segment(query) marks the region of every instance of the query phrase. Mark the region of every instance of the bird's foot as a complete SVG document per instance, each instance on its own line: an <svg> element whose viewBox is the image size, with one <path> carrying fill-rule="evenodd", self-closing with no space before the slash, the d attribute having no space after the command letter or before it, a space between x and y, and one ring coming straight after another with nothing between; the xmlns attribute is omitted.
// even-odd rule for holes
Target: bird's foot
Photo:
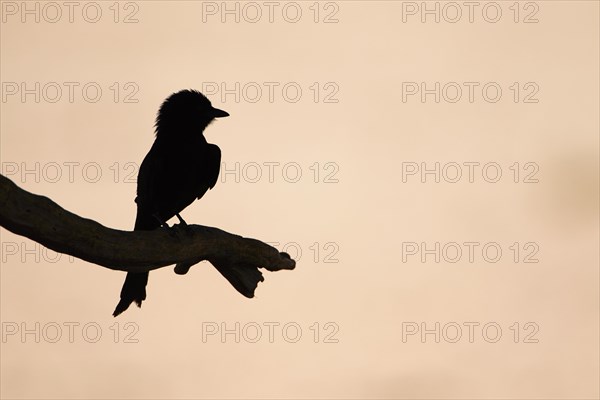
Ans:
<svg viewBox="0 0 600 400"><path fill-rule="evenodd" d="M162 228L165 228L169 230L169 234L171 237L175 237L179 239L181 239L181 238L178 232L177 225L173 225L171 228L158 214L153 214L153 216L159 223Z"/></svg>
<svg viewBox="0 0 600 400"><path fill-rule="evenodd" d="M177 228L181 227L182 231L187 235L190 237L192 237L194 236L194 232L192 228L185 222L181 216L177 213L176 216L179 219L180 223Z"/></svg>

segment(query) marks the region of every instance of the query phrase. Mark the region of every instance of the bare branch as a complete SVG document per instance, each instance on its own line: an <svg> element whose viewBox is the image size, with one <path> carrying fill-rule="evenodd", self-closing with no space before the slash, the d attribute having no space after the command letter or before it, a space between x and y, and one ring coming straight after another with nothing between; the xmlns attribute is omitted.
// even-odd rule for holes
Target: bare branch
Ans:
<svg viewBox="0 0 600 400"><path fill-rule="evenodd" d="M264 268L270 271L295 268L295 262L288 255L256 239L246 238L216 228L197 225L177 226L170 228L161 228L151 231L122 231L108 228L95 221L81 217L62 208L47 197L35 195L20 188L5 176L0 175L0 225L13 233L27 237L57 252L68 254L111 269L132 272L143 272L178 263L175 273L185 274L191 266L203 260L208 260L244 295L251 297L258 282L263 280L258 268ZM237 284L230 279L237 275Z"/></svg>

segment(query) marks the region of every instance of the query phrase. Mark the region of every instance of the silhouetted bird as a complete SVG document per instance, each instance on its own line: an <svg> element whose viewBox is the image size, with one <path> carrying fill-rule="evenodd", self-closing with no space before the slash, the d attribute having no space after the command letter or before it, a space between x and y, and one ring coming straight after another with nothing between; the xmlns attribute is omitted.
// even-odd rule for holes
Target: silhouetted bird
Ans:
<svg viewBox="0 0 600 400"><path fill-rule="evenodd" d="M211 103L202 93L192 90L184 90L173 94L164 101L160 108L155 125L156 137L153 145L140 166L137 183L137 214L134 230L152 230L164 225L172 216L177 216L182 224L186 224L178 214L196 199L200 199L208 189L213 188L218 178L220 167L221 153L218 146L208 143L203 135L204 129L216 118L230 116L227 112L212 107ZM146 288L149 273L136 273L128 272L120 296L120 301L114 311L113 316L117 316L128 308L133 301L140 307L142 302L146 297Z"/></svg>

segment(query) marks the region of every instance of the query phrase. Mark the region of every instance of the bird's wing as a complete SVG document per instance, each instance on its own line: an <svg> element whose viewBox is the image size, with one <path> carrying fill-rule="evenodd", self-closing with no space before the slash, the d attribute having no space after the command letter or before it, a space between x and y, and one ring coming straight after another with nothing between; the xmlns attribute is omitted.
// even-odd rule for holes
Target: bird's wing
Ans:
<svg viewBox="0 0 600 400"><path fill-rule="evenodd" d="M221 152L219 147L213 144L208 144L206 147L201 167L201 176L200 183L198 187L197 198L200 199L208 189L212 189L215 185L218 179L221 161Z"/></svg>
<svg viewBox="0 0 600 400"><path fill-rule="evenodd" d="M139 169L137 181L137 196L135 200L138 206L138 215L141 213L151 216L159 211L160 185L157 181L164 173L164 160L153 146L144 159Z"/></svg>

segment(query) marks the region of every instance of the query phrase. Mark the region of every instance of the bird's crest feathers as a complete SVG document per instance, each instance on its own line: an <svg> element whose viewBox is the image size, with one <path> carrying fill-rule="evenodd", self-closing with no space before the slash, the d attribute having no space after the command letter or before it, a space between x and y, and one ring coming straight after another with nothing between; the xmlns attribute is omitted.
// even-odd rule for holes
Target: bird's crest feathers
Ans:
<svg viewBox="0 0 600 400"><path fill-rule="evenodd" d="M195 133L202 130L214 119L213 108L209 99L203 94L197 90L187 89L172 94L163 102L158 112L155 124L155 130L157 138L162 136L179 137Z"/></svg>

